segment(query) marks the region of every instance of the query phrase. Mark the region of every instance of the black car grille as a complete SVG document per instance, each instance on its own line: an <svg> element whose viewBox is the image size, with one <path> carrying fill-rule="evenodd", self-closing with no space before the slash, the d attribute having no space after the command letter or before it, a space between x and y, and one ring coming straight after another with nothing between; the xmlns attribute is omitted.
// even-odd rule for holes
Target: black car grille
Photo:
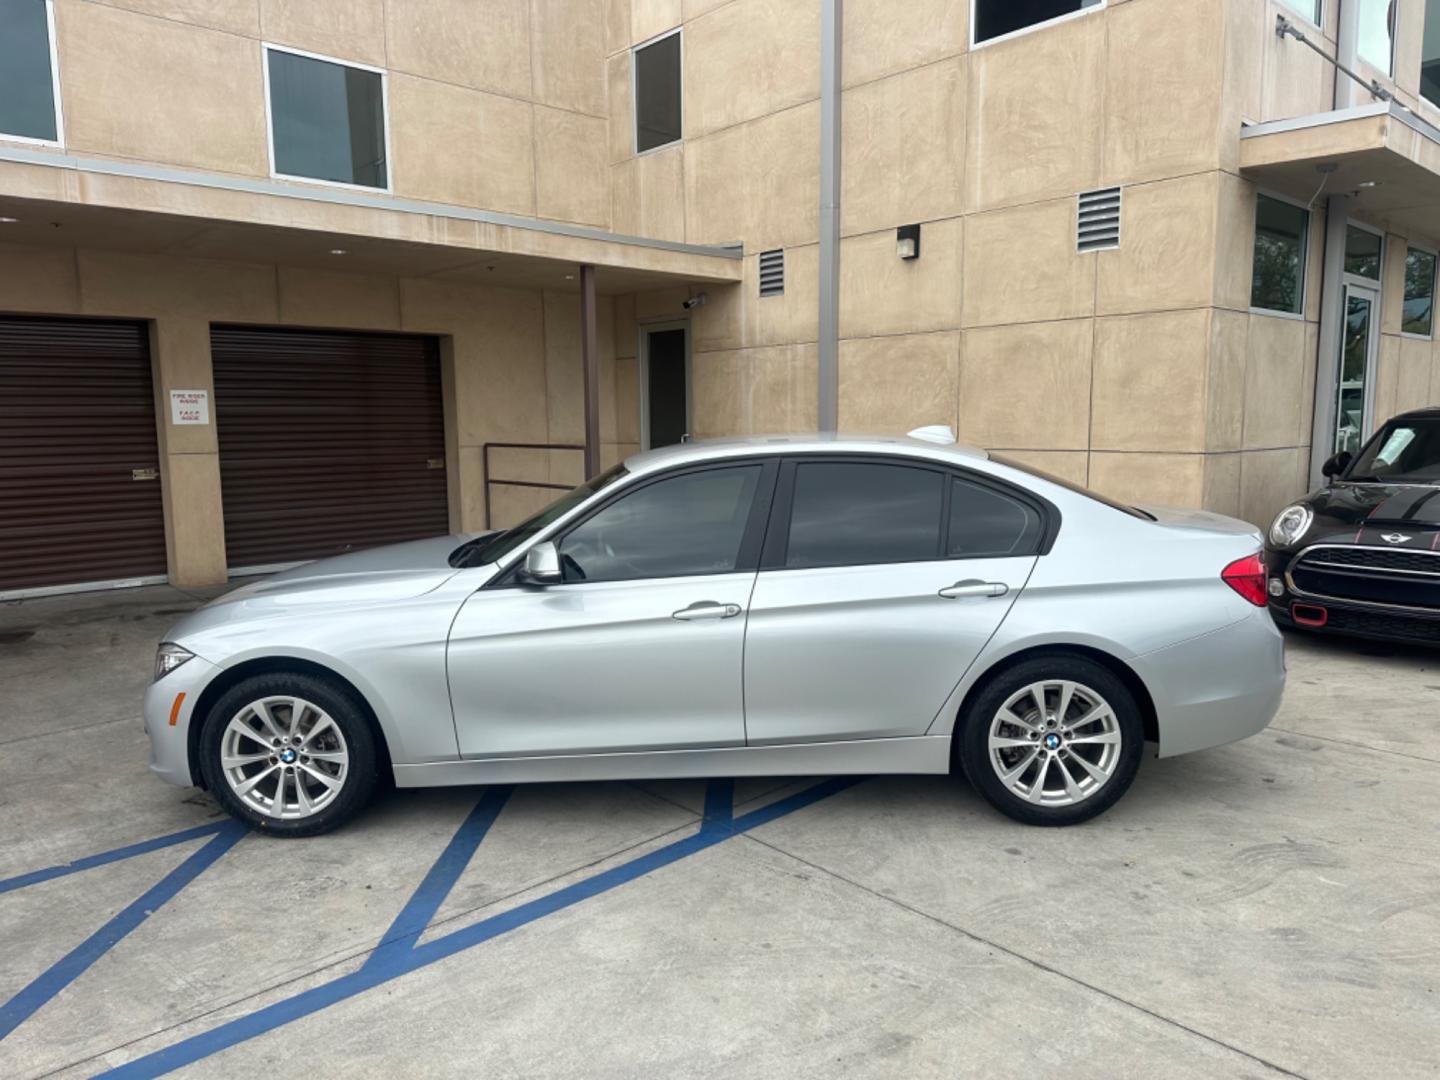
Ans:
<svg viewBox="0 0 1440 1080"><path fill-rule="evenodd" d="M1440 610L1440 552L1352 547L1319 547L1306 550L1290 568L1290 577L1296 590L1313 596L1405 607Z"/></svg>

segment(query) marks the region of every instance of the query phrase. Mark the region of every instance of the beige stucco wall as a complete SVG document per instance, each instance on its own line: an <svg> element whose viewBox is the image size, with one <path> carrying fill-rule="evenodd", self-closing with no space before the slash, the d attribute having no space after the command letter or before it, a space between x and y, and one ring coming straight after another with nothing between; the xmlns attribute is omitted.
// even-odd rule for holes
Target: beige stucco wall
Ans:
<svg viewBox="0 0 1440 1080"><path fill-rule="evenodd" d="M211 389L210 324L218 322L412 332L438 335L442 342L452 528L464 531L484 528L481 446L490 441L583 443L578 300L575 294L452 284L435 279L332 272L282 266L79 249L0 244L0 311L140 319L150 323L170 575L177 585L223 582L226 565L216 425L198 426L171 426L166 402L169 388ZM636 422L617 419L613 301L599 298L603 459L608 463L631 451ZM579 453L495 452L491 475L513 479L574 482L582 472ZM510 524L554 495L542 489L493 488L494 524Z"/></svg>

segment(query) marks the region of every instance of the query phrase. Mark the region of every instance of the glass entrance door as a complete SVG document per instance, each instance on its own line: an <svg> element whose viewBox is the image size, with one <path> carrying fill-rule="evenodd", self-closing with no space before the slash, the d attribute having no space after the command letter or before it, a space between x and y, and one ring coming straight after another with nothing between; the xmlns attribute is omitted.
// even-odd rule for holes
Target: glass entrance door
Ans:
<svg viewBox="0 0 1440 1080"><path fill-rule="evenodd" d="M1342 330L1334 450L1356 454L1374 427L1373 406L1375 363L1378 342L1378 290L1346 283L1344 290L1344 324Z"/></svg>

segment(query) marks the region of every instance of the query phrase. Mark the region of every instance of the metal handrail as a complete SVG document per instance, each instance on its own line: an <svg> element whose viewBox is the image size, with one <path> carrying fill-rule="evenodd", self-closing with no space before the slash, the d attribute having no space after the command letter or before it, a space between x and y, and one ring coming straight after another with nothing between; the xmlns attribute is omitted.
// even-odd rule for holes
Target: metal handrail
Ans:
<svg viewBox="0 0 1440 1080"><path fill-rule="evenodd" d="M582 444L529 443L515 442L487 442L482 445L482 463L483 499L486 527L493 528L490 492L492 485L525 487L560 490L569 490L575 485L561 483L500 479L493 479L490 475L489 456L491 449L558 450L583 452L586 447Z"/></svg>

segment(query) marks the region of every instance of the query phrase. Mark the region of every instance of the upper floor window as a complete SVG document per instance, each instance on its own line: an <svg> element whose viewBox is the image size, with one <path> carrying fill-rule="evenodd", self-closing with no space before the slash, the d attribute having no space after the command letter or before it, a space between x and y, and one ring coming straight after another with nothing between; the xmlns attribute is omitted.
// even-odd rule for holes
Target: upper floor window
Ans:
<svg viewBox="0 0 1440 1080"><path fill-rule="evenodd" d="M680 30L675 31L635 48L632 58L635 111L635 149L638 154L679 141L682 137L682 40Z"/></svg>
<svg viewBox="0 0 1440 1080"><path fill-rule="evenodd" d="M1074 15L1086 10L1103 7L1106 0L972 0L971 20L973 45L1009 35L1038 25Z"/></svg>
<svg viewBox="0 0 1440 1080"><path fill-rule="evenodd" d="M1402 333L1427 337L1431 336L1433 324L1433 309L1436 279L1437 257L1435 253L1409 247L1406 260L1402 324Z"/></svg>
<svg viewBox="0 0 1440 1080"><path fill-rule="evenodd" d="M273 174L283 177L309 179L384 190L389 190L384 73L380 70L266 45L267 87Z"/></svg>
<svg viewBox="0 0 1440 1080"><path fill-rule="evenodd" d="M1260 193L1257 198L1251 305L1255 308L1299 315L1303 310L1304 290L1309 214L1303 207Z"/></svg>
<svg viewBox="0 0 1440 1080"><path fill-rule="evenodd" d="M1423 96L1434 105L1440 106L1440 0L1429 0L1425 6L1421 55L1420 91Z"/></svg>
<svg viewBox="0 0 1440 1080"><path fill-rule="evenodd" d="M1397 0L1358 0L1356 52L1361 60L1388 76L1393 75L1394 37Z"/></svg>
<svg viewBox="0 0 1440 1080"><path fill-rule="evenodd" d="M61 123L54 45L53 0L0 0L0 137L55 144L61 143Z"/></svg>
<svg viewBox="0 0 1440 1080"><path fill-rule="evenodd" d="M1320 26L1323 15L1323 0L1281 0L1281 3L1303 17L1316 26Z"/></svg>

